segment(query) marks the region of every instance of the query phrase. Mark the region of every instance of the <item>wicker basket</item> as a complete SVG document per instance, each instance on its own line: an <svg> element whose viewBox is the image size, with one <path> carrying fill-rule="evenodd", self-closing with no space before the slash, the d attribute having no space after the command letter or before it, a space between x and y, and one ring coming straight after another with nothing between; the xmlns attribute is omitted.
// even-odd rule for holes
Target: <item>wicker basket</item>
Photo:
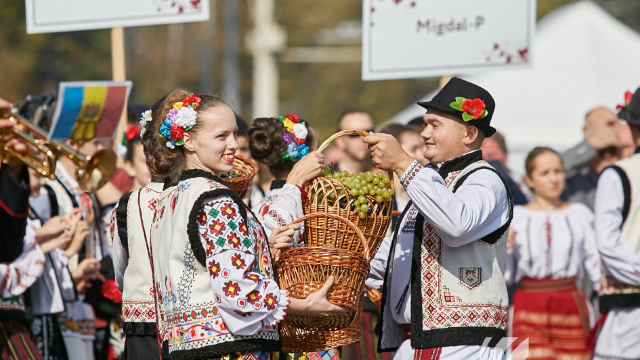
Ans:
<svg viewBox="0 0 640 360"><path fill-rule="evenodd" d="M306 191L309 195L308 199L303 199L303 209L305 214L323 213L337 215L341 218L348 220L359 228L366 238L371 254L375 254L385 235L391 222L391 216L393 209L393 197L389 200L378 204L373 196L365 195L370 209L368 216L364 219L360 219L353 205L354 199L349 193L349 189L339 181L330 177L316 177L307 187ZM312 246L319 246L330 244L337 248L346 249L359 252L363 251L362 242L358 241L356 234L343 222L330 218L311 219L305 222L305 244ZM333 135L320 146L318 151L324 150L332 141L341 136L354 134L368 136L367 132L360 130L343 130ZM319 196L319 194L325 195L331 193L338 194L335 200L329 200L327 196ZM393 186L393 173L389 173L392 188ZM324 237L332 233L336 235Z"/></svg>
<svg viewBox="0 0 640 360"><path fill-rule="evenodd" d="M331 289L327 294L327 298L331 303L345 308L346 312L339 315L320 317L315 317L304 315L286 315L284 322L295 327L306 330L335 330L347 327L354 321L358 308L363 306L360 300L364 287L364 283L369 273L369 264L370 258L366 240L361 231L347 220L342 219L335 215L327 214L310 214L297 219L294 223L320 218L330 218L344 223L354 231L363 245L364 250L360 252L335 248L310 246L293 248L282 253L276 260L276 269L280 288L288 291L290 296L294 298L303 299L320 289L331 275L335 277L334 283Z"/></svg>
<svg viewBox="0 0 640 360"><path fill-rule="evenodd" d="M362 308L364 293L360 297L356 318L352 324L343 329L326 331L320 330L308 330L297 328L286 322L281 322L281 329L280 333L282 342L282 350L286 353L321 351L350 344L359 341L362 333L362 325L361 320L363 308Z"/></svg>
<svg viewBox="0 0 640 360"><path fill-rule="evenodd" d="M238 176L222 179L225 185L238 193L240 197L244 196L249 186L252 182L254 177L258 171L258 166L252 161L238 155L235 155L234 166L234 171Z"/></svg>
<svg viewBox="0 0 640 360"><path fill-rule="evenodd" d="M378 310L378 312L380 312L382 295L382 292L378 290L372 288L368 286L365 286L366 293L369 298L374 304Z"/></svg>

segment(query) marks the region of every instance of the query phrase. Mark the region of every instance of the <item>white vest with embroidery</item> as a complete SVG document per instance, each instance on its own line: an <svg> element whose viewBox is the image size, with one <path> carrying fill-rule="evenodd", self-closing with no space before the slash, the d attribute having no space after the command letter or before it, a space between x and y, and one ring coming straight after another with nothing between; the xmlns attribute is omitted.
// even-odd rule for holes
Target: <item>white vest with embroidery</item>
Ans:
<svg viewBox="0 0 640 360"><path fill-rule="evenodd" d="M164 339L168 341L171 358L208 358L249 349L271 351L279 348L279 335L276 327L264 329L253 335L247 336L240 336L230 333L218 311L210 283L209 273L206 267L197 260L191 245L202 246L197 229L190 240L189 222L190 216L208 198L226 194L236 194L232 190L213 180L202 177L195 177L180 181L174 189L162 193L156 207L156 214L151 231L156 287L158 288L159 310L160 317L166 328L160 329ZM247 210L247 215L255 225L259 226L252 213ZM254 238L252 243L256 244L267 240ZM251 237L255 233L250 231Z"/></svg>
<svg viewBox="0 0 640 360"><path fill-rule="evenodd" d="M507 224L485 237L459 247L448 247L440 238L437 232L413 205L407 209L394 236L413 236L411 291L410 307L411 313L411 347L418 349L465 345L482 345L491 338L490 346L495 346L500 339L506 335L509 302L507 290L502 273L508 233L508 225L511 221L513 205L509 194L509 217ZM388 352L399 346L405 339L399 325L395 323L391 314L397 304L390 304L387 295L383 297L381 321L382 338L378 349ZM459 181L474 171L496 171L487 163L481 160L472 163L460 171L451 171L443 181L453 193ZM390 252L389 262L393 261L393 251ZM389 271L386 272L385 283L389 280ZM492 243L483 241L493 236ZM395 238L391 250L395 248ZM422 233L421 240L416 238Z"/></svg>
<svg viewBox="0 0 640 360"><path fill-rule="evenodd" d="M621 231L631 250L640 255L640 154L636 153L632 157L618 161L614 166L621 170L627 179L622 178L625 201L628 205L626 217L621 225ZM617 280L603 267L603 271L601 281L600 302L601 310L605 311L611 308L624 307L636 307L640 306L640 288L623 283Z"/></svg>
<svg viewBox="0 0 640 360"><path fill-rule="evenodd" d="M156 312L151 265L149 254L150 238L150 231L155 210L155 205L163 189L163 183L152 182L146 186L129 194L127 204L119 203L116 212L116 219L121 242L127 251L128 261L123 280L122 312L123 330L126 335L156 335ZM127 232L122 231L121 227L125 228Z"/></svg>

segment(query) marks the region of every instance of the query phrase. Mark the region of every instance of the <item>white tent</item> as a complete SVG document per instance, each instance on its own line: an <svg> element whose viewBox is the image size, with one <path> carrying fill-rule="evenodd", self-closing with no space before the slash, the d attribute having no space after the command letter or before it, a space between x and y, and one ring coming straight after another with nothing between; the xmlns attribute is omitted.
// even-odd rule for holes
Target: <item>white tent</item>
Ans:
<svg viewBox="0 0 640 360"><path fill-rule="evenodd" d="M533 45L533 68L522 70L503 70L464 78L485 88L492 94L496 102L496 110L491 124L505 136L510 151L509 166L519 172L523 170L524 157L533 147L541 145L549 146L562 151L582 140L582 129L585 114L592 108L602 105L612 108L623 102L624 92L628 90L633 92L640 84L640 34L627 27L591 1L580 1L562 7L541 19ZM417 116L423 115L425 111L414 103L387 121L405 123ZM426 101L435 96L433 91L418 101Z"/></svg>

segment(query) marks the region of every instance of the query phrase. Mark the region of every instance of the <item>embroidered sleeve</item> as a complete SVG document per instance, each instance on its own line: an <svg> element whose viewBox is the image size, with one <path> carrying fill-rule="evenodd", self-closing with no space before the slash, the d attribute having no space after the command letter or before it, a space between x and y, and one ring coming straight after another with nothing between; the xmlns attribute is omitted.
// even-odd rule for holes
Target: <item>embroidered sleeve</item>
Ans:
<svg viewBox="0 0 640 360"><path fill-rule="evenodd" d="M119 236L116 218L116 212L120 204L118 204L113 209L109 225L108 226L112 244L112 258L114 269L115 282L119 290L123 290L123 283L124 273L128 264L127 255ZM128 204L122 204L125 206Z"/></svg>
<svg viewBox="0 0 640 360"><path fill-rule="evenodd" d="M42 274L44 265L45 256L35 239L35 231L31 226L27 226L25 235L23 241L23 250L19 257L11 263L4 263L0 264L0 297L7 298L23 294Z"/></svg>
<svg viewBox="0 0 640 360"><path fill-rule="evenodd" d="M419 171L423 168L421 164L419 164L417 160L414 160L404 173L400 179L400 182L405 189L407 188L407 187L413 180L416 176Z"/></svg>
<svg viewBox="0 0 640 360"><path fill-rule="evenodd" d="M206 253L206 263L209 273L211 286L215 302L226 325L231 332L237 335L252 335L264 328L273 327L284 317L289 301L287 292L279 288L277 284L269 275L271 274L267 241L262 232L247 224L239 212L239 208L229 197L222 196L206 200L198 216L198 229L201 241ZM260 235L255 238L250 232Z"/></svg>
<svg viewBox="0 0 640 360"><path fill-rule="evenodd" d="M281 192L277 197L274 203L270 204L266 203L260 210L259 216L262 218L262 222L266 232L267 238L271 235L272 231L281 226L285 226L304 215L302 207L302 201L300 189L296 186L292 184L285 184ZM294 234L294 246L298 246L302 239L301 235L303 234L304 230L303 224L301 224L301 229Z"/></svg>
<svg viewBox="0 0 640 360"><path fill-rule="evenodd" d="M597 186L595 200L595 225L597 246L603 266L616 280L635 286L640 286L640 255L630 249L629 244L621 232L622 216L622 211L625 195L619 175L612 169L606 169L600 175Z"/></svg>

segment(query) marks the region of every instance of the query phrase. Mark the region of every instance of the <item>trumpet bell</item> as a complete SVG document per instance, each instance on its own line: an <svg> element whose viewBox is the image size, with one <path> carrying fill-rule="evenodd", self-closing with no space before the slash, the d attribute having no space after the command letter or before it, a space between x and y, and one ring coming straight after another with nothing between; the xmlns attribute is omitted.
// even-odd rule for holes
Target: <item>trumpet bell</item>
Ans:
<svg viewBox="0 0 640 360"><path fill-rule="evenodd" d="M110 179L115 171L117 158L115 152L109 149L102 149L93 154L94 155L87 156L82 165L78 170L78 182L81 188L89 192L95 191L105 185Z"/></svg>

